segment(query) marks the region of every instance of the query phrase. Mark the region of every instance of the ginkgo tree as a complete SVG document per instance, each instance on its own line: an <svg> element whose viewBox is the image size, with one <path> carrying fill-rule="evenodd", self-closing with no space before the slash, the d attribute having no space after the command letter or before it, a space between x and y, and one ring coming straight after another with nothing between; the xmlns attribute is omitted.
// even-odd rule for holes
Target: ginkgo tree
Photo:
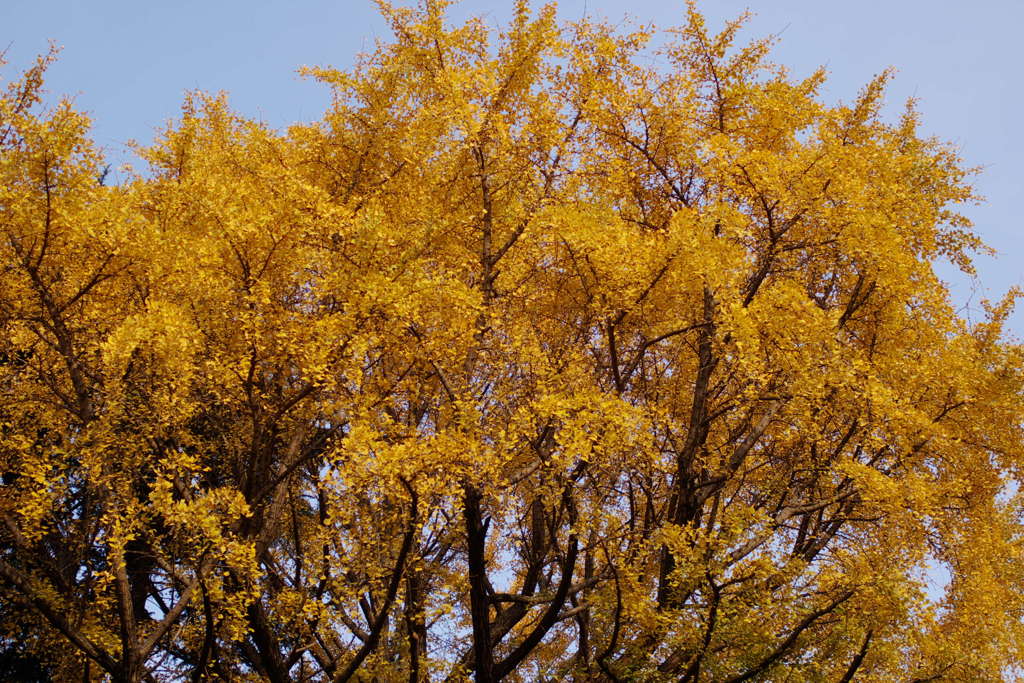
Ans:
<svg viewBox="0 0 1024 683"><path fill-rule="evenodd" d="M967 170L950 146L919 134L913 105L893 122L881 115L886 73L845 105L822 102L823 70L797 81L768 59L772 40L737 43L741 19L711 32L694 6L654 49L654 28L623 30L592 20L560 23L552 5L533 11L521 0L508 27L493 34L479 18L453 25L441 0L411 7L378 3L394 34L349 70L308 69L334 96L322 119L279 132L231 111L223 97L191 94L178 119L138 152L149 170L114 186L104 183L104 158L88 137L88 119L66 102L43 107L44 57L0 95L0 621L5 673L44 680L417 681L786 681L1003 680L1024 664L1024 553L1018 485L1024 460L1024 354L1002 333L1016 293L987 306L980 323L959 318L932 264L945 259L971 274L971 256L984 247L956 207L975 200ZM950 578L941 591L928 584L938 572Z"/></svg>

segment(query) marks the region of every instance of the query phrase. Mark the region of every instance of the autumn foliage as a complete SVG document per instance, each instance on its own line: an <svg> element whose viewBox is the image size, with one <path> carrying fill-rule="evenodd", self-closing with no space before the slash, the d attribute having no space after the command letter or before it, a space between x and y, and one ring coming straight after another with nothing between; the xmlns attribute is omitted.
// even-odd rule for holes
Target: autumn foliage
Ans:
<svg viewBox="0 0 1024 683"><path fill-rule="evenodd" d="M1024 355L1001 333L1014 293L973 322L957 315L931 264L944 259L969 272L980 243L956 207L974 199L963 164L948 145L918 134L914 107L890 123L880 113L886 74L845 105L822 102L823 70L797 81L767 59L771 41L737 44L738 21L711 32L693 6L668 36L587 21L559 23L553 9L517 5L512 23L497 36L479 20L451 26L442 0L413 8L380 4L394 35L349 71L309 69L335 96L321 120L278 131L232 112L222 97L191 95L179 119L139 152L149 169L115 186L102 182L104 160L88 136L88 120L68 103L41 106L44 58L0 95L0 645L0 674L34 680L195 681L785 681L1003 680L1024 662L1024 558L1021 496Z"/></svg>

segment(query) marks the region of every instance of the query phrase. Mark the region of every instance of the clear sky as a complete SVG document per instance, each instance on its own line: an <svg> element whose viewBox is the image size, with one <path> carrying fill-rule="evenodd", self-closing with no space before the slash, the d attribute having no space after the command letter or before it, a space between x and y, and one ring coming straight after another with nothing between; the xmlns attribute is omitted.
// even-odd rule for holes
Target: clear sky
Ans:
<svg viewBox="0 0 1024 683"><path fill-rule="evenodd" d="M29 64L51 39L64 48L59 62L50 69L48 89L53 95L68 94L94 119L94 137L115 164L130 159L123 146L127 140L149 141L154 129L176 115L186 89L226 90L235 109L275 126L316 118L328 103L326 89L295 76L298 65L350 66L353 56L388 34L370 0L48 0L0 0L0 50L7 46L6 79ZM782 34L773 61L787 65L797 78L824 64L831 75L824 95L829 101L850 100L864 83L889 65L899 69L887 102L895 114L910 95L920 100L925 132L956 143L968 165L985 167L975 183L988 202L967 211L979 233L1000 256L978 260L980 283L968 283L943 267L942 274L953 279L955 299L962 304L972 301L975 320L981 296L997 297L1011 285L1024 285L1021 191L1024 178L1024 140L1019 121L1024 120L1024 60L1020 55L1024 3L1017 0L861 0L855 3L832 0L703 0L700 5L712 28L750 8L755 14L746 31L747 37ZM666 28L683 20L683 0L564 0L558 4L562 18L578 18L586 13L618 21L628 14L633 20ZM453 19L479 13L496 27L509 15L512 0L465 0L451 11ZM1024 336L1023 310L1012 321L1017 335Z"/></svg>

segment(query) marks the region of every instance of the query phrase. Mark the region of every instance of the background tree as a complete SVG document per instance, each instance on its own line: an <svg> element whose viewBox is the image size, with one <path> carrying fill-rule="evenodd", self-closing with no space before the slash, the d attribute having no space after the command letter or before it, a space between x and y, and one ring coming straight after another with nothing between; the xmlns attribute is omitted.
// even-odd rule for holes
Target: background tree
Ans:
<svg viewBox="0 0 1024 683"><path fill-rule="evenodd" d="M152 170L118 187L102 186L102 160L86 137L87 120L65 103L40 111L43 59L0 99L2 399L0 578L5 639L60 680L728 680L1000 680L1022 662L1021 349L1001 337L1014 292L973 325L957 316L930 263L947 258L966 271L980 242L954 206L974 199L960 161L948 145L919 136L912 105L894 125L880 119L884 74L848 105L828 106L817 97L824 73L797 82L767 60L770 40L735 46L738 21L713 35L692 6L653 66L645 56L650 30L627 33L586 21L558 25L552 6L533 13L521 2L508 29L492 37L480 21L446 25L444 1L411 8L380 4L395 34L349 72L309 70L334 91L333 104L320 121L279 132L239 116L219 97L191 95L178 121L140 153ZM945 596L929 599L925 574L935 565L951 573Z"/></svg>

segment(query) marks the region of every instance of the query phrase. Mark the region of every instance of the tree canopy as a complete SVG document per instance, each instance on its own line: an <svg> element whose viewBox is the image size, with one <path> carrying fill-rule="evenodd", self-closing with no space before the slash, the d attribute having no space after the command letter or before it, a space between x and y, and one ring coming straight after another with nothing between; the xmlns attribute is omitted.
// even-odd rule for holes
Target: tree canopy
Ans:
<svg viewBox="0 0 1024 683"><path fill-rule="evenodd" d="M785 681L1002 680L1024 664L1024 560L1021 494L1024 355L1001 331L1017 293L987 305L982 321L959 316L932 264L944 259L971 273L971 255L984 247L956 207L975 200L964 165L950 145L922 135L912 103L894 123L880 113L888 73L880 75L846 105L822 101L823 69L799 81L768 60L772 40L737 43L741 19L711 31L693 5L657 49L652 28L621 29L596 21L559 22L554 9L517 2L512 23L495 34L478 18L453 26L440 0L413 7L379 4L394 33L350 70L307 69L334 94L322 119L279 131L230 110L223 96L191 94L178 119L138 152L149 170L109 186L86 118L66 101L45 108L40 97L47 55L0 95L0 636L7 675L65 680L398 681Z"/></svg>

